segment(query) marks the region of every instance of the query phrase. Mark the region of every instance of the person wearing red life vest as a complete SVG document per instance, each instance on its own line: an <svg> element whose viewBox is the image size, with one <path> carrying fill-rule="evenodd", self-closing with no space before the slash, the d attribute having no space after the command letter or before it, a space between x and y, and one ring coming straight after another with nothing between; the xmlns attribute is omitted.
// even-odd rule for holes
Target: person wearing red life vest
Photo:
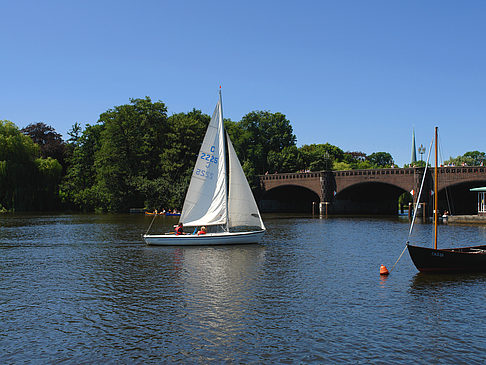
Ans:
<svg viewBox="0 0 486 365"><path fill-rule="evenodd" d="M203 228L202 226L200 232L199 230L197 234L200 235L206 234L206 227L203 226Z"/></svg>
<svg viewBox="0 0 486 365"><path fill-rule="evenodd" d="M175 234L178 235L182 235L184 234L183 227L183 223L179 223L177 227L175 229Z"/></svg>

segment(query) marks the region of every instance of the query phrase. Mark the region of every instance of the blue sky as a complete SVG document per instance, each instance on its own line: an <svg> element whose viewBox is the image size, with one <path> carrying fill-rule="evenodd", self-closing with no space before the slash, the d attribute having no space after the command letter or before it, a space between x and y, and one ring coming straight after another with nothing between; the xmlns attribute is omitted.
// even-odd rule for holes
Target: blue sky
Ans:
<svg viewBox="0 0 486 365"><path fill-rule="evenodd" d="M128 103L129 99L149 96L166 104L170 114L198 109L210 115L217 101L217 89L222 85L225 117L237 121L249 111L266 110L284 113L292 124L298 145L329 142L347 151L390 152L400 166L410 161L411 134L414 127L417 145L429 146L435 124L439 126L444 157L456 156L472 150L486 151L486 1L412 1L215 1L64 1L16 1L0 1L0 120L10 120L21 128L31 123L44 122L65 136L75 122L94 124L101 113L115 106Z"/></svg>

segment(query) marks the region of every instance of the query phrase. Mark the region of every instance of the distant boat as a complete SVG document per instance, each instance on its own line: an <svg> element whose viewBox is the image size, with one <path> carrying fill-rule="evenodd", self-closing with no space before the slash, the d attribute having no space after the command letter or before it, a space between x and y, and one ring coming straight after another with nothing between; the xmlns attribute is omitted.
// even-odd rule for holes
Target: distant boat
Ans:
<svg viewBox="0 0 486 365"><path fill-rule="evenodd" d="M220 90L218 102L208 127L200 150L198 155L184 203L181 216L179 220L186 227L207 227L208 233L200 235L189 234L175 235L173 232L159 235L151 234L142 235L145 242L150 245L209 245L257 243L262 237L266 230L256 203L231 141L224 128L222 110L222 99Z"/></svg>
<svg viewBox="0 0 486 365"><path fill-rule="evenodd" d="M181 216L181 213L167 212L165 212L165 216Z"/></svg>
<svg viewBox="0 0 486 365"><path fill-rule="evenodd" d="M181 216L181 213L177 212L159 212L155 211L153 212L149 212L145 211L145 215L150 216L160 215L171 216Z"/></svg>
<svg viewBox="0 0 486 365"><path fill-rule="evenodd" d="M408 252L414 264L419 271L425 273L453 273L476 272L486 272L486 245L479 246L439 249L437 248L438 230L438 167L437 145L438 129L436 126L435 131L435 162L434 185L434 248L429 248L411 245L407 243Z"/></svg>

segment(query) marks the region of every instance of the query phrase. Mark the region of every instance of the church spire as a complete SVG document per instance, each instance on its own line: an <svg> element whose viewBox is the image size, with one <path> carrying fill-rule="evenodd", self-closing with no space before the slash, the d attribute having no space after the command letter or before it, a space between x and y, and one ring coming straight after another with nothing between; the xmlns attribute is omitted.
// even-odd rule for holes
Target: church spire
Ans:
<svg viewBox="0 0 486 365"><path fill-rule="evenodd" d="M416 155L416 150L415 137L414 128L412 131L412 148L411 161L411 165L412 165L417 162Z"/></svg>

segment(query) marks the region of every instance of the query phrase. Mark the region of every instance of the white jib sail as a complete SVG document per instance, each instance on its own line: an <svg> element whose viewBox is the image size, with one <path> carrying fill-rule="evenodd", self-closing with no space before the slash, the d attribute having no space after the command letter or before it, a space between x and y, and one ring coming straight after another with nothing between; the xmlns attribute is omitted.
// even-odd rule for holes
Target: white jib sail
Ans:
<svg viewBox="0 0 486 365"><path fill-rule="evenodd" d="M227 138L229 161L229 185L228 212L229 226L232 227L245 226L265 228L259 212L259 210L247 180L230 139L227 134Z"/></svg>
<svg viewBox="0 0 486 365"><path fill-rule="evenodd" d="M227 224L227 218L226 163L224 140L224 129L223 125L221 97L217 104L204 138L193 172L184 203L180 221L185 225L194 226Z"/></svg>

